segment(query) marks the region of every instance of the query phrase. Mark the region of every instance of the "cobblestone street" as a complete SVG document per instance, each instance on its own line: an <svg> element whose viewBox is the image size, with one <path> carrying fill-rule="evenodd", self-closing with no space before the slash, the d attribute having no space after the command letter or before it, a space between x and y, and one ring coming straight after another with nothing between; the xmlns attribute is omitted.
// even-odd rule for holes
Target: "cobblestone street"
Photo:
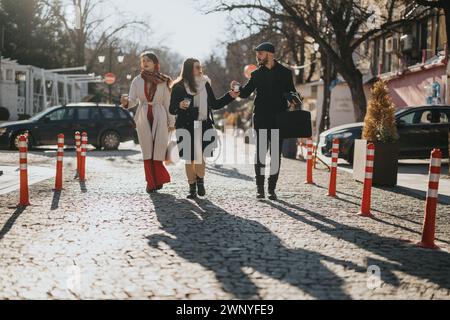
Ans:
<svg viewBox="0 0 450 320"><path fill-rule="evenodd" d="M256 201L252 165L208 165L206 181L208 197L194 202L185 198L188 189L183 164L168 167L174 181L160 193L150 196L145 193L144 173L139 146L131 146L118 152L91 151L88 155L86 184L81 185L74 178L74 152L66 152L64 192L53 193L54 180L50 179L30 186L31 206L23 210L14 208L18 201L18 191L0 195L0 299L296 299L450 299L450 205L438 204L436 238L441 250L433 251L416 248L414 244L421 239L425 200L394 189L373 189L373 220L357 216L361 201L362 185L355 182L348 173L340 171L338 179L338 199L327 198L328 172L321 170L315 171L316 186L305 185L306 167L304 162L284 159L279 186L279 201ZM28 164L53 168L56 153L32 151ZM0 166L18 163L18 153L1 151ZM378 266L381 272L381 282L373 288L368 266ZM244 150L242 141L238 147L242 154Z"/></svg>

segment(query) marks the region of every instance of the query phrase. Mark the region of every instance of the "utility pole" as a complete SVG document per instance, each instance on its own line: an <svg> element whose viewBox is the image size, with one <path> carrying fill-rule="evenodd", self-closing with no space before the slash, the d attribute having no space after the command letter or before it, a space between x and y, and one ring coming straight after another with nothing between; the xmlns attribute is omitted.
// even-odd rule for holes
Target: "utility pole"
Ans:
<svg viewBox="0 0 450 320"><path fill-rule="evenodd" d="M0 83L3 79L2 74L2 54L4 50L4 43L5 33L5 29L3 25L1 25L0 28Z"/></svg>
<svg viewBox="0 0 450 320"><path fill-rule="evenodd" d="M109 72L112 73L112 63L113 47L111 42L110 46L109 57ZM109 103L112 104L112 85L108 85L109 93Z"/></svg>

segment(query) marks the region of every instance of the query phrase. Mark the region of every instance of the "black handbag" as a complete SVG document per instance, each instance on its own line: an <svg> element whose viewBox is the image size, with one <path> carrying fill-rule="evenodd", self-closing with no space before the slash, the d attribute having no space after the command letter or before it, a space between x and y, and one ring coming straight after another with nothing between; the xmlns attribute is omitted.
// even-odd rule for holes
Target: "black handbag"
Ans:
<svg viewBox="0 0 450 320"><path fill-rule="evenodd" d="M312 126L311 113L307 111L299 110L294 111L286 111L278 114L277 119L277 125L280 130L280 136L282 139L295 138L308 138L312 137Z"/></svg>

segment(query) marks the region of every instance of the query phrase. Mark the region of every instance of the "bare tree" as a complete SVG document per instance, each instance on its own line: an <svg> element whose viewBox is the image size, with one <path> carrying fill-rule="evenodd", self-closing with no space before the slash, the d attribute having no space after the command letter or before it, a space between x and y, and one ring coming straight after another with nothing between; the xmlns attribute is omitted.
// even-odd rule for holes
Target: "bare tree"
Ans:
<svg viewBox="0 0 450 320"><path fill-rule="evenodd" d="M383 14L377 17L378 23L372 25L367 23L375 13L364 1L350 0L338 0L334 1L322 0L247 0L245 1L219 1L207 12L244 10L253 15L257 12L282 22L290 22L296 25L298 29L310 36L328 56L332 63L348 84L352 97L356 121L363 121L366 111L366 99L364 91L363 76L355 61L354 56L362 43L374 36L389 32L392 28L397 27L407 22L407 19L395 18L395 10L401 0L377 0Z"/></svg>
<svg viewBox="0 0 450 320"><path fill-rule="evenodd" d="M135 28L141 28L150 29L149 25L143 20L139 20L134 18L127 18L126 13L116 12L114 13L115 20L113 24L107 23L111 16L102 13L105 6L109 5L109 1L103 0L42 0L52 11L56 18L60 19L70 37L72 48L75 53L75 62L79 65L86 65L90 70L96 61L98 53L111 45L119 36L122 32ZM73 18L66 14L61 8L69 5L78 8L80 16L77 26L69 20ZM91 54L87 58L85 50L89 47ZM124 17L126 18L118 21L118 17Z"/></svg>

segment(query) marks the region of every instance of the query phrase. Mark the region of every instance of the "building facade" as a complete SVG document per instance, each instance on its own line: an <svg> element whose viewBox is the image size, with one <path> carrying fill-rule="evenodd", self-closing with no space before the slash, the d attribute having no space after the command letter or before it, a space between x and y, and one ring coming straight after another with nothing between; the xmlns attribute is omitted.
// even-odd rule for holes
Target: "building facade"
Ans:
<svg viewBox="0 0 450 320"><path fill-rule="evenodd" d="M2 58L1 61L0 84L0 106L9 110L10 116L10 120L16 120L32 116L52 106L76 102L80 102L88 93L87 81L79 81L79 78L72 78L68 75L63 75L52 71L30 66L21 65L13 60Z"/></svg>

